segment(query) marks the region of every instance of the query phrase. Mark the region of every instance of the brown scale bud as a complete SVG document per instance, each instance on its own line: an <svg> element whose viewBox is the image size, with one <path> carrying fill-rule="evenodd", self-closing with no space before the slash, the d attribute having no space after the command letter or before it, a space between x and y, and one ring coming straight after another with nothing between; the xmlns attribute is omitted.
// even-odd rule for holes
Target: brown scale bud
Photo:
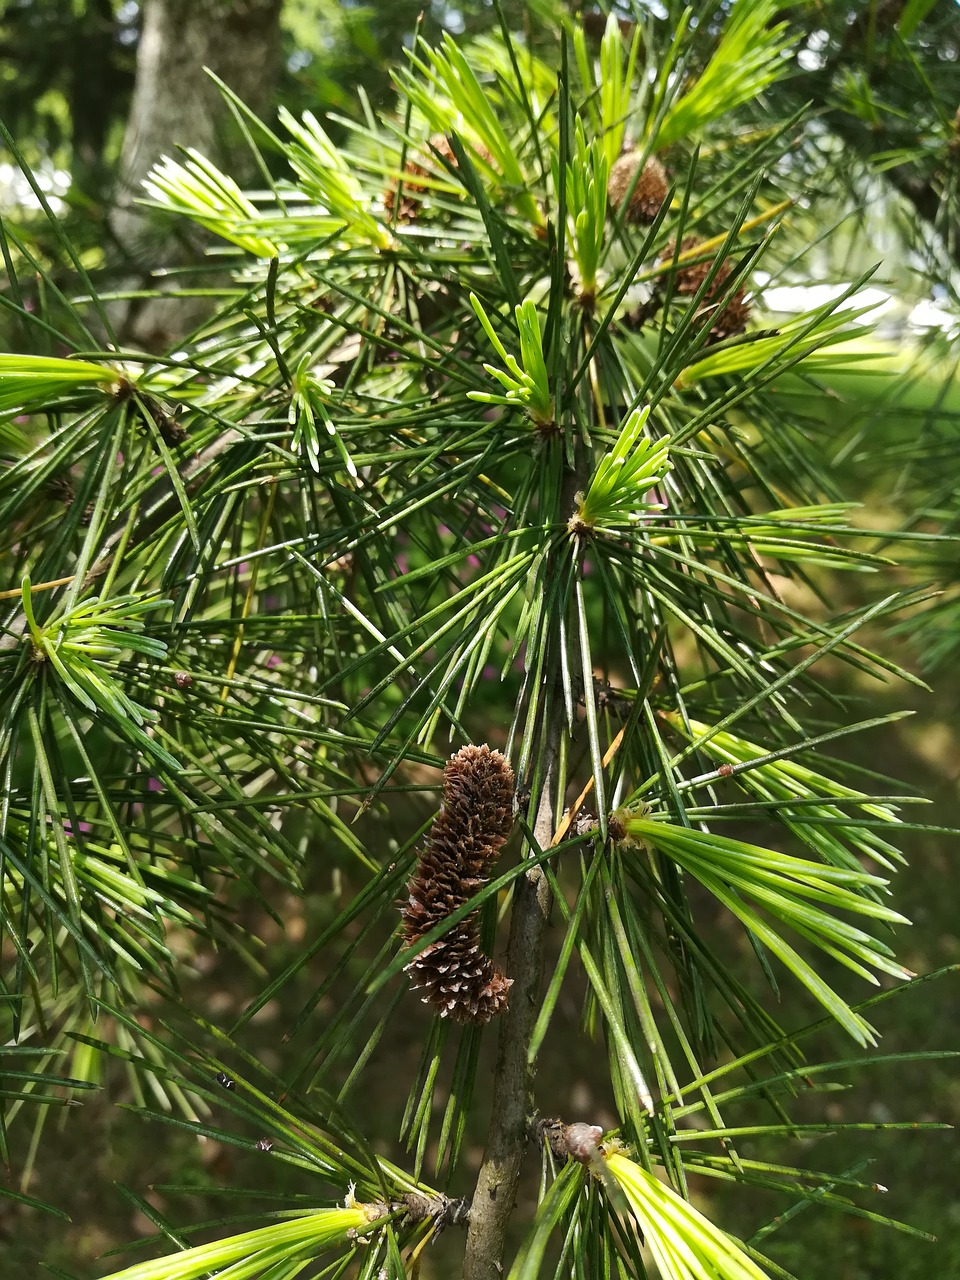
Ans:
<svg viewBox="0 0 960 1280"><path fill-rule="evenodd" d="M628 833L623 821L619 815L615 813L609 816L608 820L607 829L610 840L616 843L620 843L627 838Z"/></svg>
<svg viewBox="0 0 960 1280"><path fill-rule="evenodd" d="M612 166L608 181L608 198L613 208L619 211L629 192L629 199L623 215L626 221L650 225L656 218L667 196L669 185L667 174L662 164L653 156L649 156L634 183L639 165L637 151L630 149L623 152Z"/></svg>
<svg viewBox="0 0 960 1280"><path fill-rule="evenodd" d="M415 875L408 886L408 902L402 909L406 945L413 945L476 894L487 882L488 872L511 831L513 818L514 774L504 755L485 746L466 746L449 759L443 774L443 804L434 822ZM425 993L423 999L443 1016L464 1022L485 1023L506 1007L508 989L513 984L480 948L477 912L473 912L418 954L407 967Z"/></svg>

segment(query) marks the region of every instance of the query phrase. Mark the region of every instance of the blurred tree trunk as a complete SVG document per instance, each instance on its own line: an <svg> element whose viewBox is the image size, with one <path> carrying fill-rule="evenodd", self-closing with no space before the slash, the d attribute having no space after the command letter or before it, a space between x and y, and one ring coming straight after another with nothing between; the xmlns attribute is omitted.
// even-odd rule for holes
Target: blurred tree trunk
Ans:
<svg viewBox="0 0 960 1280"><path fill-rule="evenodd" d="M280 31L279 20L282 0L145 0L134 92L124 138L112 230L128 262L139 275L139 287L149 287L152 270L177 261L177 246L171 245L169 225L160 225L135 202L142 194L142 183L153 164L164 154L176 155L176 147L193 147L220 164L231 164L230 116L205 67L213 71L256 112L268 107L279 71ZM125 339L153 346L191 322L180 301L154 301L129 304L117 319Z"/></svg>

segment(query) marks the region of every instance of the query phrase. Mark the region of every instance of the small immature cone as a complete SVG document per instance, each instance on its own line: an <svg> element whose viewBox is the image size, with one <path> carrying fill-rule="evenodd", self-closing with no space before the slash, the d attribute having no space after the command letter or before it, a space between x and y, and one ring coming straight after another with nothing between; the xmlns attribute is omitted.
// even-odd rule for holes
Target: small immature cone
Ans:
<svg viewBox="0 0 960 1280"><path fill-rule="evenodd" d="M514 774L504 755L485 746L466 746L449 759L444 771L442 807L434 822L415 875L408 886L408 903L402 909L406 944L413 945L476 894L488 880L487 873L509 835L513 821ZM419 954L407 966L424 992L424 1002L432 1004L442 1017L449 1016L461 1022L485 1023L505 1008L511 982L479 948L478 913L473 912Z"/></svg>
<svg viewBox="0 0 960 1280"><path fill-rule="evenodd" d="M608 181L608 199L613 207L619 210L632 186L633 190L623 216L626 221L647 224L653 223L663 204L668 192L669 185L666 172L662 164L653 156L648 157L634 185L634 177L639 166L637 152L631 149L623 152L612 166Z"/></svg>

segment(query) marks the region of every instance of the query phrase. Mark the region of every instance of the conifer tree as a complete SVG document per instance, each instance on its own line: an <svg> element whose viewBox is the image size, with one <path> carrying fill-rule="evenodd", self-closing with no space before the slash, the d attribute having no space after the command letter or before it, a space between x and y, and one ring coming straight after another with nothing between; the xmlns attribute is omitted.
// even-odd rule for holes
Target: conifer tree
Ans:
<svg viewBox="0 0 960 1280"><path fill-rule="evenodd" d="M98 1084L131 1095L144 1122L165 1120L288 1165L301 1179L297 1197L193 1245L187 1223L162 1223L156 1259L118 1267L115 1280L415 1276L441 1231L461 1232L465 1279L659 1275L664 1280L756 1280L783 1275L770 1225L739 1241L690 1198L694 1176L779 1193L781 1221L810 1203L880 1221L875 1186L856 1171L771 1163L744 1149L744 1139L821 1131L802 1097L873 1062L884 1003L908 987L893 888L907 822L896 786L843 764L843 739L861 731L879 740L893 717L865 714L834 691L837 669L879 684L912 677L882 646L882 624L901 616L918 591L890 587L890 558L839 495L822 444L831 375L850 364L862 278L829 302L775 325L765 320L760 282L788 276L822 235L803 214L805 167L789 159L807 121L787 100L797 36L772 0L729 5L563 29L553 64L510 35L415 45L396 74L397 109L341 121L343 146L311 112L269 128L221 85L263 179L248 192L196 151L164 158L146 184L152 204L209 232L223 281L216 316L163 357L120 348L81 258L64 239L78 291L32 290L30 248L8 230L2 244L21 349L0 357L5 558L10 571L0 657L5 800L0 822L8 1112L0 1143L18 1156L31 1107ZM178 980L189 952L250 948L232 909L300 894L320 866L327 887L312 937L286 968L272 969L234 1027L218 1027L183 1003ZM426 1000L423 1052L393 1133L369 1132L363 1088L395 1020L414 1017ZM563 1060L568 1002L578 1000L617 1121L559 1113L543 1062ZM248 1024L309 967L317 988L269 1069L245 1047ZM477 1178L464 1160L475 1115L488 1125ZM859 604L838 606L841 574L865 575ZM790 986L807 1017L784 1024L777 994ZM497 1041L491 1078L481 1068L485 1040ZM809 1047L839 1041L826 1064Z"/></svg>

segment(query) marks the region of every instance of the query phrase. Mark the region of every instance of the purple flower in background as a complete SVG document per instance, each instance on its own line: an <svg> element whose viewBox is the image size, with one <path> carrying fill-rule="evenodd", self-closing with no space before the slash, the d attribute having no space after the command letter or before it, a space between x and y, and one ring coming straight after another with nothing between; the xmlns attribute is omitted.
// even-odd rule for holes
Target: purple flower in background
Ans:
<svg viewBox="0 0 960 1280"><path fill-rule="evenodd" d="M88 822L84 820L80 820L77 825L76 830L77 834L86 835L92 833L92 825ZM74 828L71 819L65 819L63 822L63 829L68 834L74 834Z"/></svg>
<svg viewBox="0 0 960 1280"><path fill-rule="evenodd" d="M282 658L276 653L271 653L268 657L265 664L268 670L273 670L282 665Z"/></svg>
<svg viewBox="0 0 960 1280"><path fill-rule="evenodd" d="M147 788L149 792L157 793L163 791L164 787L161 781L154 777L148 777Z"/></svg>

